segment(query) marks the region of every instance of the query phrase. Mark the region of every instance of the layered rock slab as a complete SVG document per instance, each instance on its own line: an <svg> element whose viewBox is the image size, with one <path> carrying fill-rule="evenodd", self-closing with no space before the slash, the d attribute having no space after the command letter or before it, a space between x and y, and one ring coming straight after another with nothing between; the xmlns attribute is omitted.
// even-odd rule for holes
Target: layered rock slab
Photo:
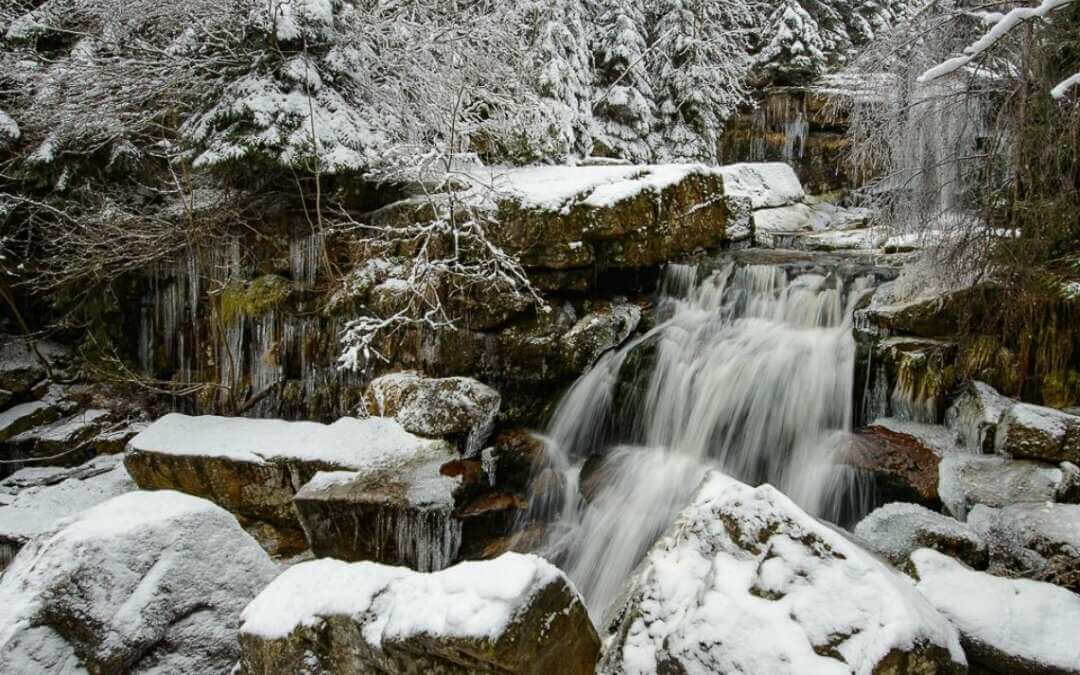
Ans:
<svg viewBox="0 0 1080 675"><path fill-rule="evenodd" d="M239 656L236 638L240 610L279 572L275 564L228 512L205 500L170 491L133 492L115 497L75 516L57 522L20 551L0 581L0 672L182 673L228 673Z"/></svg>
<svg viewBox="0 0 1080 675"><path fill-rule="evenodd" d="M919 591L956 626L960 633L965 650L971 662L991 672L1021 675L1059 675L1080 673L1080 642L1076 638L1076 629L1080 624L1080 596L1054 585L1023 579L1007 579L972 570L948 556L924 548L910 556Z"/></svg>
<svg viewBox="0 0 1080 675"><path fill-rule="evenodd" d="M956 630L915 591L910 581L808 515L770 485L753 488L712 472L665 536L653 547L629 583L626 599L610 624L612 629L598 673L711 672L824 673L964 672L966 664Z"/></svg>
<svg viewBox="0 0 1080 675"><path fill-rule="evenodd" d="M473 673L582 675L593 672L600 644L579 596L562 572L537 556L508 553L490 561L463 563L439 572L427 574L371 563L348 563L327 559L301 563L284 572L243 610L240 640L243 650L239 671L250 675L286 672L354 672L460 674Z"/></svg>
<svg viewBox="0 0 1080 675"><path fill-rule="evenodd" d="M390 463L424 450L444 446L442 442L420 438L404 430L398 422L385 418L343 418L331 424L207 416L193 417L175 413L164 416L130 441L124 464L138 485L144 489L172 489L209 499L239 516L288 528L300 528L292 502L294 494L319 471L358 471Z"/></svg>

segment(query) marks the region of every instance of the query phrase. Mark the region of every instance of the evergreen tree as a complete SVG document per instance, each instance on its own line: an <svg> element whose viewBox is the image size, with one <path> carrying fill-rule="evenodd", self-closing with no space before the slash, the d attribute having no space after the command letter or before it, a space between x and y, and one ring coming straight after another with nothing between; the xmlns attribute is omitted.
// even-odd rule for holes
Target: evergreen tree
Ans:
<svg viewBox="0 0 1080 675"><path fill-rule="evenodd" d="M764 35L773 37L757 55L756 61L769 81L781 84L793 84L817 79L827 68L827 58L824 52L824 42L820 35L817 23L796 0L786 0L770 15Z"/></svg>
<svg viewBox="0 0 1080 675"><path fill-rule="evenodd" d="M600 0L596 11L592 50L595 66L595 74L593 108L596 152L634 161L646 161L652 156L648 141L656 122L656 107L646 68L647 34L646 17L637 3L620 0Z"/></svg>

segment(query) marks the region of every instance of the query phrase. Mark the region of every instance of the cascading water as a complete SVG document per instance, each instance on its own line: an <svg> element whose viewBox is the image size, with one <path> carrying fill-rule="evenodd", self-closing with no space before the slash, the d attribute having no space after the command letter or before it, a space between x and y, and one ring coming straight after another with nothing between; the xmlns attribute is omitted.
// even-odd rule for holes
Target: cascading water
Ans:
<svg viewBox="0 0 1080 675"><path fill-rule="evenodd" d="M658 326L620 350L606 354L565 396L548 430L555 465L569 477L562 502L535 500L530 516L551 522L545 552L561 562L584 595L593 617L601 618L642 556L686 503L707 468L715 467L748 483L772 483L813 514L835 521L864 507L865 491L854 472L834 463L845 432L850 430L855 347L850 326L853 305L870 289L870 279L859 278L844 282L836 275L805 274L791 279L781 267L729 265L699 281L696 267L669 265L657 310ZM588 476L581 475L580 460L597 454L605 457ZM585 502L577 488L578 480L599 486Z"/></svg>

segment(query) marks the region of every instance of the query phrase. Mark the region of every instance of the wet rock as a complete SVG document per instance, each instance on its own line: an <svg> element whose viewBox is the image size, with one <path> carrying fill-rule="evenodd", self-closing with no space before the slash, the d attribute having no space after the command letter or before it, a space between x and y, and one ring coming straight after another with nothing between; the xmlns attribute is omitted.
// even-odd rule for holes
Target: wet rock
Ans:
<svg viewBox="0 0 1080 675"><path fill-rule="evenodd" d="M622 344L637 327L641 319L641 311L638 306L627 303L611 303L605 304L581 318L575 325L560 338L560 346L569 369L580 372L594 364L601 354Z"/></svg>
<svg viewBox="0 0 1080 675"><path fill-rule="evenodd" d="M135 490L136 486L122 464L120 457L104 455L76 468L53 467L34 469L22 469L0 483L0 490L10 491L12 497L7 504L0 506L0 572L9 564L14 556L29 540L48 529L54 521L80 512L123 493Z"/></svg>
<svg viewBox="0 0 1080 675"><path fill-rule="evenodd" d="M492 457L494 464L492 471L495 480L498 484L523 493L527 490L531 477L550 465L549 452L546 441L541 437L526 429L507 429L498 434L494 441Z"/></svg>
<svg viewBox="0 0 1080 675"><path fill-rule="evenodd" d="M291 502L296 491L319 471L357 471L391 458L409 454L422 447L441 446L441 442L422 439L404 430L396 421L384 418L343 418L330 425L307 422L167 414L130 441L124 464L142 489L173 489L209 499L239 516L281 527L297 529L301 526Z"/></svg>
<svg viewBox="0 0 1080 675"><path fill-rule="evenodd" d="M656 543L629 582L626 599L611 623L612 634L606 642L598 673L681 672L748 672L761 673L858 672L965 672L965 662L956 631L920 597L908 580L802 511L772 486L750 487L712 472L666 535Z"/></svg>
<svg viewBox="0 0 1080 675"><path fill-rule="evenodd" d="M956 558L977 569L984 569L987 565L987 544L968 525L916 504L892 503L878 508L857 524L853 532L868 548L882 555L895 565L902 565L914 551L921 548L930 548Z"/></svg>
<svg viewBox="0 0 1080 675"><path fill-rule="evenodd" d="M871 389L887 391L887 402L875 405L875 414L882 417L886 416L935 425L942 420L946 395L952 387L955 375L956 344L927 338L893 337L880 341L874 349L873 361L876 365L872 375Z"/></svg>
<svg viewBox="0 0 1080 675"><path fill-rule="evenodd" d="M970 380L946 411L945 422L948 427L958 434L962 445L971 451L987 453L993 453L996 430L1002 415L1014 402L1010 399L1000 394L988 384Z"/></svg>
<svg viewBox="0 0 1080 675"><path fill-rule="evenodd" d="M462 448L469 453L479 451L490 435L502 400L498 392L474 379L465 377L427 378L413 370L381 376L371 382L365 394L365 403L369 414L395 418L407 432L427 437L450 439L459 442Z"/></svg>
<svg viewBox="0 0 1080 675"><path fill-rule="evenodd" d="M991 573L1007 576L1023 576L1064 586L1080 594L1080 505L1049 503L1011 504L997 509L979 505L973 508L968 518L969 525L985 539L989 547Z"/></svg>
<svg viewBox="0 0 1080 675"><path fill-rule="evenodd" d="M1061 461L1080 462L1080 418L1055 409L1024 403L1016 403L1006 410L996 431L995 440L995 451L1002 455L1045 460L1057 462Z"/></svg>
<svg viewBox="0 0 1080 675"><path fill-rule="evenodd" d="M910 501L933 507L939 503L938 486L938 472L942 451L941 444L949 438L943 428L884 419L877 424L857 430L852 436L846 451L840 458L840 462L857 468L871 476L879 496L885 501Z"/></svg>
<svg viewBox="0 0 1080 675"><path fill-rule="evenodd" d="M522 496L508 492L494 490L469 499L458 499L459 504L455 510L454 517L460 522L461 532L460 558L465 560L486 558L510 550L533 550L524 548L503 547L502 542L513 536L523 514L530 507Z"/></svg>
<svg viewBox="0 0 1080 675"><path fill-rule="evenodd" d="M83 672L78 665L93 673L144 672L228 672L239 656L236 635L241 609L279 572L275 564L228 512L207 501L174 492L133 492L115 497L71 518L59 521L24 547L0 580L0 604L6 608L0 616L0 672Z"/></svg>
<svg viewBox="0 0 1080 675"><path fill-rule="evenodd" d="M357 472L319 472L293 497L296 511L315 555L350 561L368 560L426 571L444 569L456 558L461 542L461 524L451 516L455 505L453 493L460 480L440 474L440 467L458 456L448 445L420 446Z"/></svg>
<svg viewBox="0 0 1080 675"><path fill-rule="evenodd" d="M959 562L935 551L924 549L914 553L911 558L918 590L959 629L964 649L971 664L989 672L1022 675L1059 675L1080 673L1080 643L1076 639L1076 626L1080 624L1080 596L1054 585L1023 579L1006 579L971 570Z"/></svg>
<svg viewBox="0 0 1080 675"><path fill-rule="evenodd" d="M1042 503L1058 499L1071 484L1063 470L1056 466L1025 460L1012 460L998 456L958 454L946 457L940 462L938 492L947 511L960 520L966 520L968 512L977 504L995 507L1028 502Z"/></svg>
<svg viewBox="0 0 1080 675"><path fill-rule="evenodd" d="M536 556L509 553L490 561L463 563L430 575L371 563L348 563L326 559L297 564L275 579L243 612L240 642L243 650L239 671L250 675L286 672L349 672L470 674L475 673L544 675L551 673L582 675L593 672L600 644L576 590L559 570Z"/></svg>

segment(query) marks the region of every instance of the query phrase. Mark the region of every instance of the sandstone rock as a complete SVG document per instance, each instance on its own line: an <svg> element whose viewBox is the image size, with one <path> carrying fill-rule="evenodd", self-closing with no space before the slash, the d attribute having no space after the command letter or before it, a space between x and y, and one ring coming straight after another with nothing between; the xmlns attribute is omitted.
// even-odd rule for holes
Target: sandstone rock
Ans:
<svg viewBox="0 0 1080 675"><path fill-rule="evenodd" d="M416 372L408 371L381 376L371 382L365 394L365 404L370 414L395 418L407 432L427 437L452 439L459 442L467 453L479 451L491 433L501 400L499 393L474 379L465 377L427 378Z"/></svg>
<svg viewBox="0 0 1080 675"><path fill-rule="evenodd" d="M383 418L343 418L330 425L306 422L169 414L159 419L131 441L125 459L126 467L138 485L145 489L173 489L209 499L230 511L247 518L286 528L300 528L292 502L294 494L319 471L354 471L366 468L391 458L410 454L423 447L442 446L441 442L422 439L407 432L394 420Z"/></svg>
<svg viewBox="0 0 1080 675"><path fill-rule="evenodd" d="M992 453L994 449L994 440L998 424L1004 411L1013 404L1012 400L1000 394L989 385L975 380L967 383L962 391L945 412L945 422L948 427L958 434L963 446L974 452Z"/></svg>
<svg viewBox="0 0 1080 675"><path fill-rule="evenodd" d="M1049 503L1011 504L998 509L981 506L974 507L968 517L969 525L985 539L989 548L991 573L1008 576L1022 576L1063 585L1080 594L1080 505Z"/></svg>
<svg viewBox="0 0 1080 675"><path fill-rule="evenodd" d="M101 673L136 672L228 672L239 656L236 636L241 608L278 573L278 568L227 512L204 500L169 491L129 493L115 497L73 517L59 521L24 547L0 580L0 665L1 672L84 672Z"/></svg>
<svg viewBox="0 0 1080 675"><path fill-rule="evenodd" d="M930 548L959 559L978 570L987 567L987 544L968 525L915 504L890 503L875 510L855 526L854 533L869 548L885 557L895 565L902 565L914 551L921 548Z"/></svg>
<svg viewBox="0 0 1080 675"><path fill-rule="evenodd" d="M55 520L75 514L120 494L137 489L117 456L103 456L73 469L52 468L46 469L22 469L0 483L0 488L15 491L11 500L0 508L0 572L6 567L20 548L35 536L47 530Z"/></svg>
<svg viewBox="0 0 1080 675"><path fill-rule="evenodd" d="M858 430L853 434L847 450L840 458L841 463L856 467L873 478L878 493L882 499L890 501L912 501L928 506L936 506L938 502L938 469L941 458L943 442L949 439L942 428L881 418L878 423Z"/></svg>
<svg viewBox="0 0 1080 675"><path fill-rule="evenodd" d="M1053 585L1024 579L1005 579L969 569L959 562L935 551L924 549L914 553L911 558L918 590L958 628L969 662L989 672L1022 675L1059 675L1080 673L1080 643L1076 639L1076 626L1080 625L1080 596Z"/></svg>
<svg viewBox="0 0 1080 675"><path fill-rule="evenodd" d="M958 454L945 457L939 465L938 493L947 511L960 520L966 520L968 512L977 504L996 507L1017 503L1055 501L1069 485L1064 471L1055 466L1026 460L1012 460L997 456Z"/></svg>
<svg viewBox="0 0 1080 675"><path fill-rule="evenodd" d="M997 428L995 438L995 450L1000 454L1017 457L1058 461L1080 462L1080 418L1055 409L1024 403L1016 403L1005 411Z"/></svg>
<svg viewBox="0 0 1080 675"><path fill-rule="evenodd" d="M583 675L593 672L600 644L576 590L559 570L536 556L509 553L491 561L464 563L430 575L371 563L348 563L327 559L301 563L284 572L244 609L240 641L243 651L239 670L250 675L286 672L351 672L460 674L481 673L546 675L552 673Z"/></svg>
<svg viewBox="0 0 1080 675"><path fill-rule="evenodd" d="M458 456L448 445L416 446L411 453L402 453L390 460L378 463L358 472L320 472L297 492L294 498L295 507L314 554L349 561L369 560L426 571L438 570L446 567L456 558L461 542L461 524L452 516L455 490L460 480L441 475L440 467Z"/></svg>
<svg viewBox="0 0 1080 675"><path fill-rule="evenodd" d="M796 673L965 672L965 662L956 631L918 595L909 581L805 513L770 485L752 488L712 472L665 536L653 547L629 583L626 600L612 623L612 635L606 642L598 673L693 672Z"/></svg>

